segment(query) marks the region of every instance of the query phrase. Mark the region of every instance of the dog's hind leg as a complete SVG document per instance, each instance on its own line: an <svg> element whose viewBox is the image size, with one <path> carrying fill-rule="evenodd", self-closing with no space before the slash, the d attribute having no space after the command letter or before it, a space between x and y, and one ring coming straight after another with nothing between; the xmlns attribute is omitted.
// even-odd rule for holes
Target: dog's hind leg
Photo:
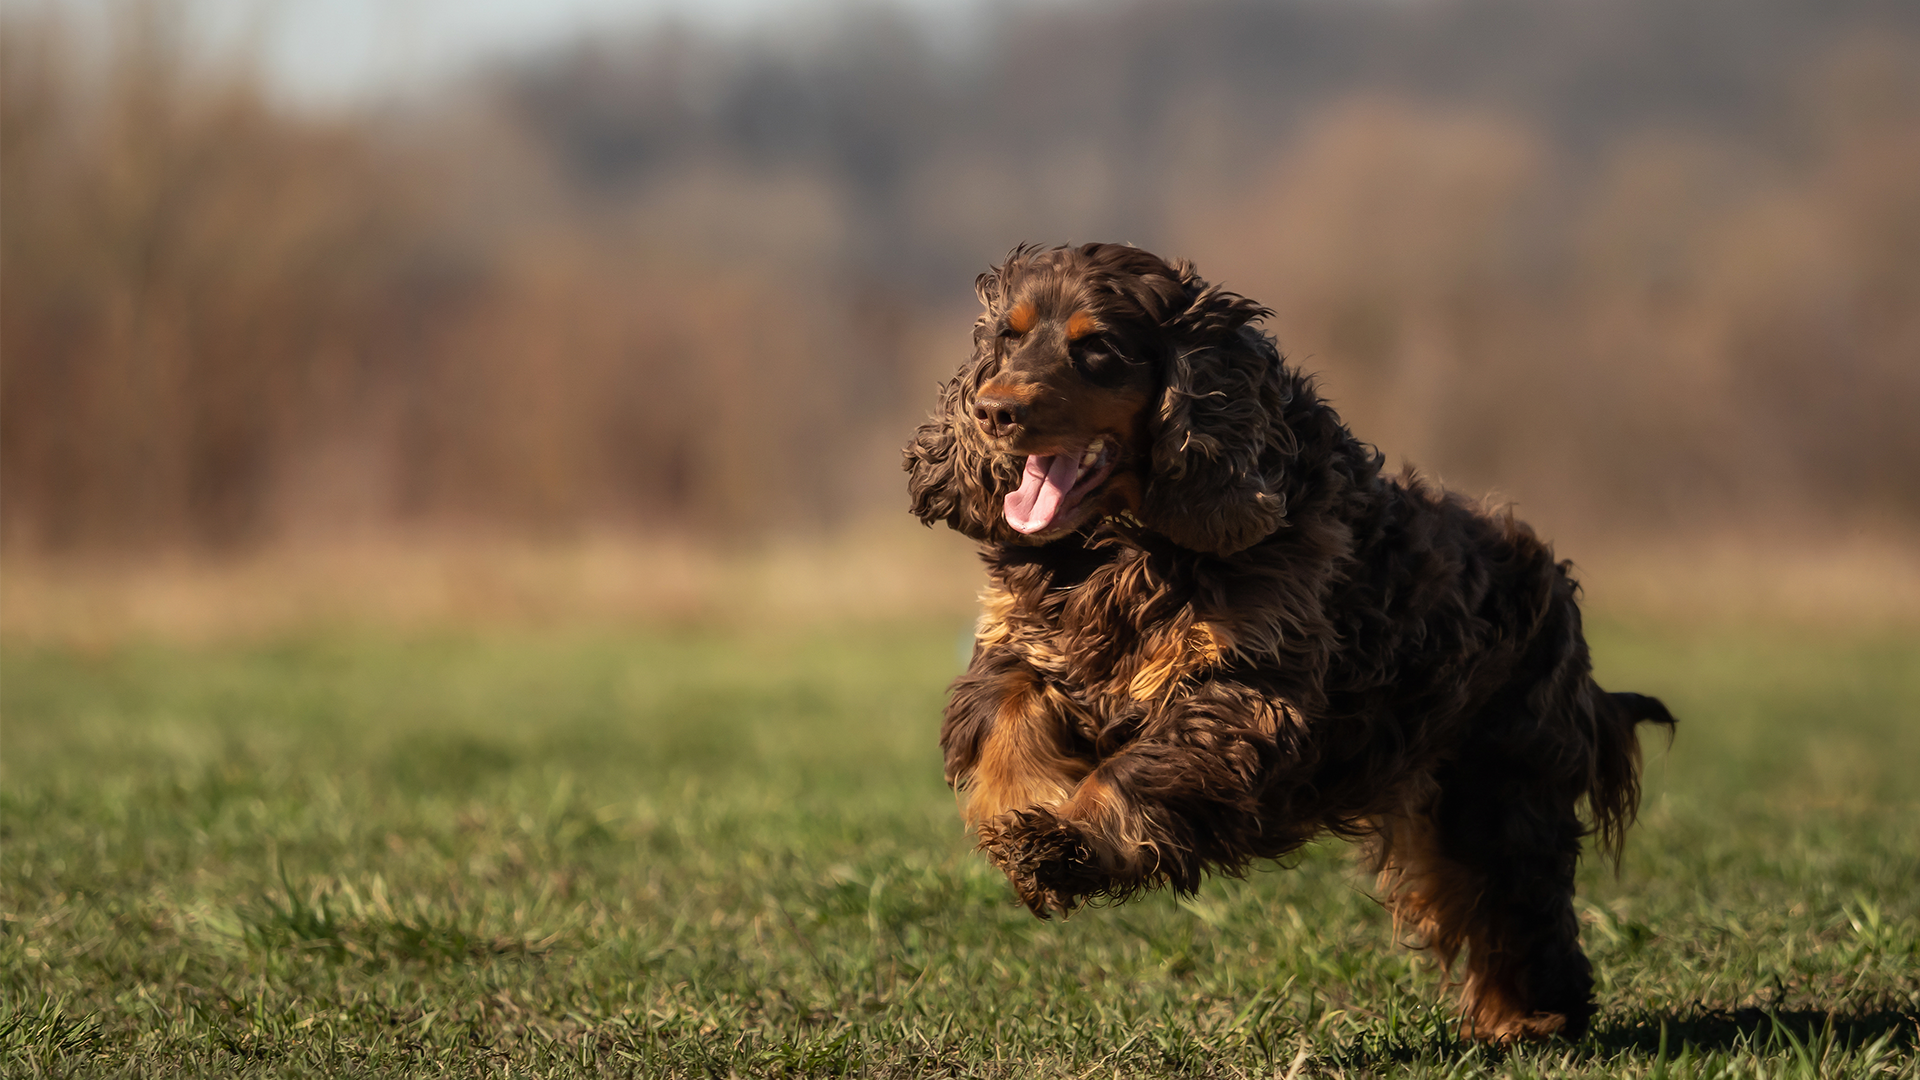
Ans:
<svg viewBox="0 0 1920 1080"><path fill-rule="evenodd" d="M1424 803L1382 820L1374 844L1375 862L1397 922L1434 950L1450 971L1461 953L1466 957L1461 986L1462 1034L1500 1042L1554 1035L1579 1038L1593 1012L1591 968L1581 949L1572 901L1575 871L1584 829L1575 812L1578 787L1559 784L1530 765L1481 747L1440 770Z"/></svg>

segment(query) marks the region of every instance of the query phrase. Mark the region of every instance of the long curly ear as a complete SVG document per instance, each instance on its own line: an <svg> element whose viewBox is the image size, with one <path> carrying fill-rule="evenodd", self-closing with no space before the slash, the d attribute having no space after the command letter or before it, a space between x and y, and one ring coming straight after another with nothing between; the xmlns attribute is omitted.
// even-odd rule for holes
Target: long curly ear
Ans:
<svg viewBox="0 0 1920 1080"><path fill-rule="evenodd" d="M1225 555L1244 550L1285 525L1287 507L1280 477L1297 445L1282 416L1291 398L1278 349L1269 337L1249 324L1271 313L1261 305L1201 281L1186 263L1175 265L1191 301L1162 322L1168 345L1165 386L1155 418L1152 465L1140 515L1144 524L1189 549Z"/></svg>
<svg viewBox="0 0 1920 1080"><path fill-rule="evenodd" d="M1003 294L1002 283L1001 271L982 274L976 280L976 291L986 311L975 321L972 357L942 387L936 412L916 430L903 452L903 467L907 473L912 513L927 525L941 520L957 531L976 540L1009 539L1001 511L1005 493L1018 487L1017 462L1009 456L989 454L985 436L970 418L973 399L984 379L993 354L990 322L997 317ZM1023 253L1017 248L1008 263Z"/></svg>

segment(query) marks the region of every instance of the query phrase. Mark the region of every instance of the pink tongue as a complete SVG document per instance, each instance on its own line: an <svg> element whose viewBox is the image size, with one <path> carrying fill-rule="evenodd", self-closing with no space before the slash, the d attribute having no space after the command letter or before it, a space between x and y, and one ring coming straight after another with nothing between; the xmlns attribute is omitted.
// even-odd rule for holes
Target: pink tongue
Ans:
<svg viewBox="0 0 1920 1080"><path fill-rule="evenodd" d="M1005 515L1009 523L1022 533L1034 533L1046 528L1052 521L1076 477L1081 451L1070 451L1048 456L1031 455L1027 459L1021 487L1005 497Z"/></svg>

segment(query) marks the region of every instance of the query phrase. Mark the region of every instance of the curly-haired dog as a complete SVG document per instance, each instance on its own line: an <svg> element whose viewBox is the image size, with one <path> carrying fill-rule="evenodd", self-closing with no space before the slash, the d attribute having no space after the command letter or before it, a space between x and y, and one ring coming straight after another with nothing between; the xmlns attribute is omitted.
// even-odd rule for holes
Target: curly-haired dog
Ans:
<svg viewBox="0 0 1920 1080"><path fill-rule="evenodd" d="M1570 898L1584 835L1616 855L1639 799L1636 722L1675 723L1655 698L1603 691L1593 680L1569 567L1512 515L1488 515L1411 477L1394 479L1254 324L1269 311L1137 248L1097 244L1075 248L1020 248L976 286L986 311L975 321L973 351L905 452L914 514L982 541L989 579L971 667L953 686L942 730L947 774L984 849L1038 916L1166 884L1192 891L1206 869L1237 873L1255 859L1282 857L1324 832L1363 840L1395 914L1450 966L1464 952L1463 1031L1483 1039L1580 1035L1590 1019L1592 980Z"/></svg>

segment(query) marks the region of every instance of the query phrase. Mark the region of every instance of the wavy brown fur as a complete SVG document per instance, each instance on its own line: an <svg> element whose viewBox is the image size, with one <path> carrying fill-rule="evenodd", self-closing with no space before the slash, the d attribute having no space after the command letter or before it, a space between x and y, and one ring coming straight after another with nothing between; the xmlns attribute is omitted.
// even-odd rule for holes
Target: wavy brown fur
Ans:
<svg viewBox="0 0 1920 1080"><path fill-rule="evenodd" d="M1267 310L1200 280L1191 267L1121 245L1022 248L980 282L973 352L905 451L914 514L980 540L989 580L972 666L954 685L942 730L948 780L962 790L982 847L1038 916L1167 884L1190 892L1208 871L1238 874L1254 860L1283 857L1323 832L1363 840L1397 920L1450 966L1464 953L1463 1030L1487 1040L1581 1034L1592 1012L1590 973L1571 904L1575 866L1586 834L1616 857L1639 800L1637 722L1674 723L1657 699L1604 692L1593 680L1570 568L1511 513L1487 514L1410 476L1392 477L1255 325ZM1112 448L1113 474L1035 536L1014 531L1002 511L1027 455L1081 446L1097 434Z"/></svg>

